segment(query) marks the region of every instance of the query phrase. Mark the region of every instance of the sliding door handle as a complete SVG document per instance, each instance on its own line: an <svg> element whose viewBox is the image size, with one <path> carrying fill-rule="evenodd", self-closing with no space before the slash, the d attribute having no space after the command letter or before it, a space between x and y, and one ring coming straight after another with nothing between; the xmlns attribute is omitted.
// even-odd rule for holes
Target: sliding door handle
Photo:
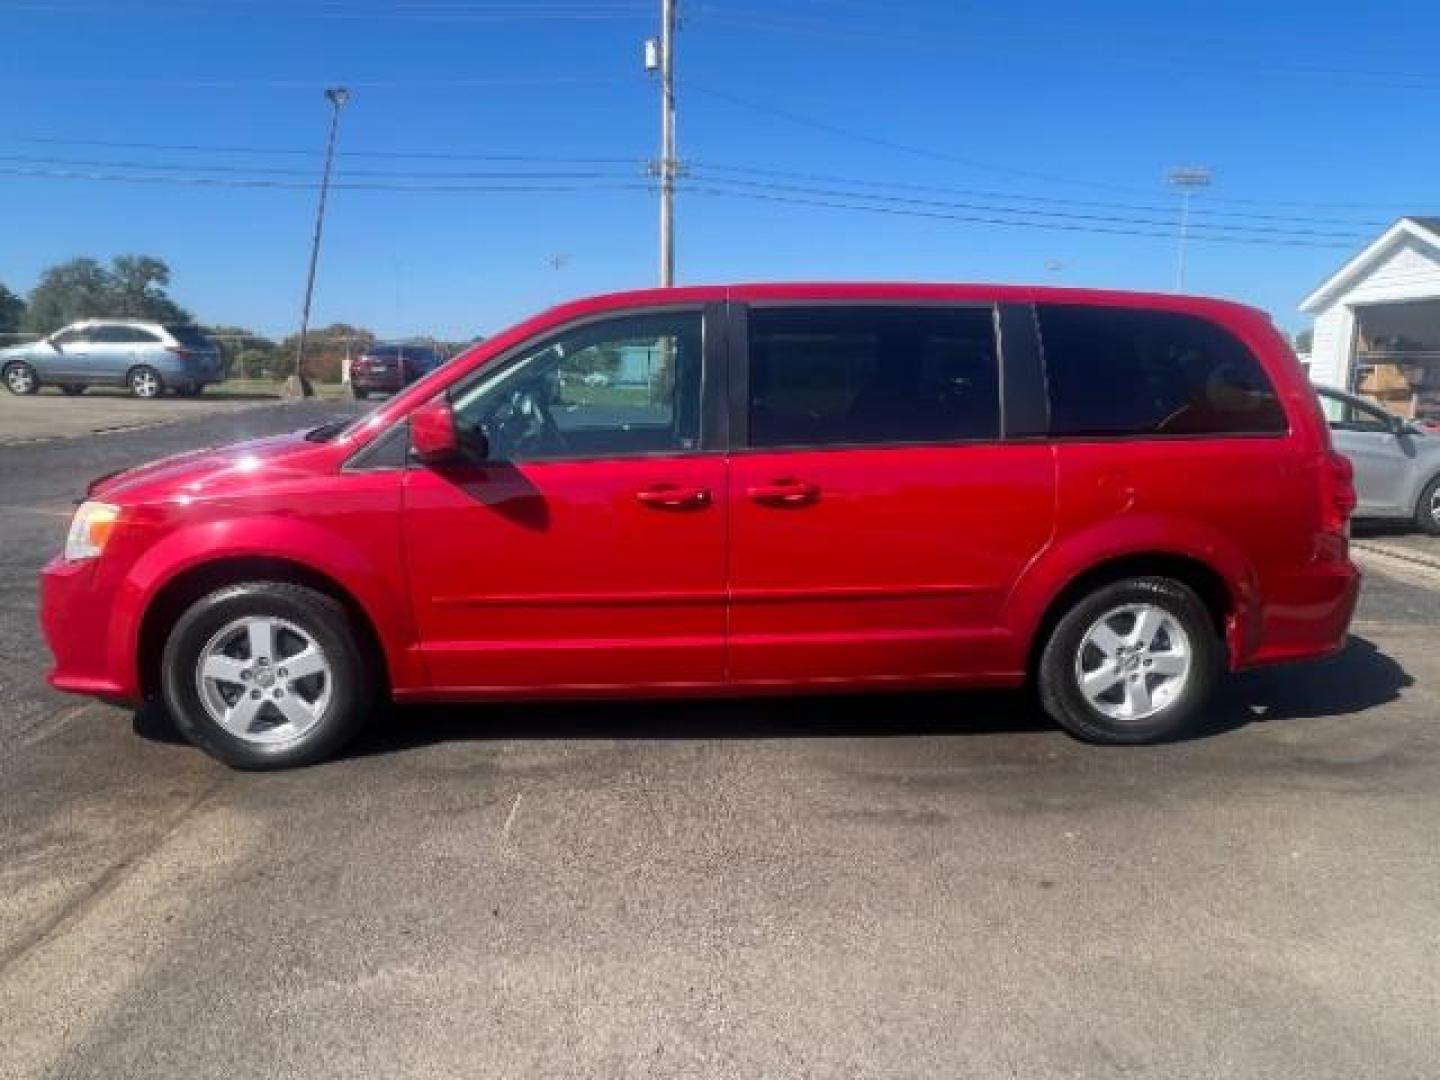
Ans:
<svg viewBox="0 0 1440 1080"><path fill-rule="evenodd" d="M820 493L819 485L794 478L781 478L768 484L753 486L746 491L751 500L764 505L787 507L806 505L818 501Z"/></svg>

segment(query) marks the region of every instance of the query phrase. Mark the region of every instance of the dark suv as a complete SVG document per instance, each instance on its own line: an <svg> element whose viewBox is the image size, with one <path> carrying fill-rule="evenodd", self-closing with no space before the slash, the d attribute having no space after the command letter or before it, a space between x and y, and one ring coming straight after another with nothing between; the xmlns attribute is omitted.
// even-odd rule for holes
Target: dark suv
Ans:
<svg viewBox="0 0 1440 1080"><path fill-rule="evenodd" d="M393 344L376 344L367 349L351 366L350 379L354 397L363 400L372 392L388 393L400 390L441 365L444 359L433 346L397 343Z"/></svg>

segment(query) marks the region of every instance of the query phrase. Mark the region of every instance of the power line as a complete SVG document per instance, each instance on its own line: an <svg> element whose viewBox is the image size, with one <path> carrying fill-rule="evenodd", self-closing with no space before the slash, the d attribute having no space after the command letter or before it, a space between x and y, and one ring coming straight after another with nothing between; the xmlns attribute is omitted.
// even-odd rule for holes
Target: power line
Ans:
<svg viewBox="0 0 1440 1080"><path fill-rule="evenodd" d="M1047 205L1089 207L1159 213L1173 213L1175 207L1170 204L1142 203L1027 194L889 179L843 177L838 175L729 164L706 160L688 162L696 174L716 172L847 185L857 187L940 193ZM1192 212L1198 217L1215 217L1245 220L1349 225L1370 228L1385 228L1394 219L1381 220L1231 211L1197 208ZM1382 204L1365 204L1369 208L1382 209Z"/></svg>
<svg viewBox="0 0 1440 1080"><path fill-rule="evenodd" d="M60 158L40 156L0 154L0 162L73 168L130 169L158 172L184 172L217 173L223 175L244 175L253 174L311 176L314 169L294 167L254 165L210 165L194 163L155 162ZM614 178L614 172L565 170L543 171L453 171L423 172L346 168L344 176L420 180L462 179L479 180L584 180Z"/></svg>
<svg viewBox="0 0 1440 1080"><path fill-rule="evenodd" d="M746 199L761 202L991 226L1093 234L1172 239L1170 231L1118 224L1085 223L1065 220L1031 220L980 213L959 213L933 208L858 203L840 198L822 198L799 194L717 186L713 183L687 186L686 191L697 195ZM274 179L177 175L147 176L88 171L0 166L0 176L147 184L172 184L205 187L296 190L313 191L318 184ZM642 182L600 181L582 184L399 184L375 182L337 182L331 187L363 191L423 193L543 194L606 191L654 191L654 184ZM1354 242L1283 236L1210 234L1194 236L1195 241L1271 246L1353 250Z"/></svg>
<svg viewBox="0 0 1440 1080"><path fill-rule="evenodd" d="M447 6L438 5L370 8L352 6L320 7L286 4L264 10L263 16L330 21L463 22L611 21L639 19L645 15L645 8L617 3L529 4L513 3L506 5ZM0 11L61 15L117 15L128 19L150 15L160 16L177 15L192 17L256 17L258 5L240 2L226 5L193 6L152 0L122 4L63 3L58 0L0 0Z"/></svg>
<svg viewBox="0 0 1440 1080"><path fill-rule="evenodd" d="M710 97L759 112L775 116L800 125L907 154L961 165L970 168L1023 178L1135 193L1142 190L1131 186L1099 181L1088 181L983 161L916 144L909 143L839 125L817 117L742 97L723 90L686 80L686 88Z"/></svg>
<svg viewBox="0 0 1440 1080"><path fill-rule="evenodd" d="M116 173L98 170L49 168L0 165L0 175L13 177L149 184L171 184L210 187L297 190L315 190L319 182L235 176L155 175ZM640 181L603 180L586 183L548 183L402 184L379 182L332 182L331 188L351 190L426 193L524 193L575 192L591 190L653 190L653 185Z"/></svg>
<svg viewBox="0 0 1440 1080"><path fill-rule="evenodd" d="M65 138L0 134L0 140L27 144L234 154L317 157L321 151L314 148L245 146L198 143L169 143ZM337 157L390 159L510 162L543 162L573 164L615 164L634 165L645 161L641 154L632 157L596 156L581 157L546 154L488 154L446 150L421 149L417 150L354 150L337 152Z"/></svg>
<svg viewBox="0 0 1440 1080"><path fill-rule="evenodd" d="M1154 191L1133 185L1077 178L983 161L922 145L909 143L844 126L807 114L753 100L686 79L686 88L716 99L835 135L911 155L1018 178L1120 192L1131 195L1152 196ZM1241 205L1305 208L1360 208L1368 204L1297 200L1269 200L1234 197L1213 197L1210 201Z"/></svg>
<svg viewBox="0 0 1440 1080"><path fill-rule="evenodd" d="M686 190L691 193L709 196L740 198L779 204L804 206L926 219L944 220L998 227L1009 227L1093 234L1129 236L1173 240L1173 231L1165 231L1063 222L1045 222L997 218L983 215L961 214L914 208L856 204L840 201L762 192L729 190L703 185L691 185ZM1353 250L1354 244L1350 242L1298 239L1208 235L1194 238L1198 241L1252 245Z"/></svg>
<svg viewBox="0 0 1440 1080"><path fill-rule="evenodd" d="M1171 220L1063 211L1014 208L975 202L950 202L931 199L858 193L795 184L711 178L708 183L736 186L743 190L768 191L886 205L1019 215L1032 219L1117 224L1172 229L1174 224ZM1243 225L1216 223L1192 223L1192 228L1224 233L1351 240L1365 240L1372 234L1352 231L1277 228L1269 225Z"/></svg>
<svg viewBox="0 0 1440 1080"><path fill-rule="evenodd" d="M0 81L22 82L27 85L54 83L72 87L121 87L141 89L222 89L311 90L327 86L326 80L202 78L186 79L89 79L61 76L47 79L28 76L0 77ZM428 90L501 87L628 85L634 80L617 76L583 75L537 75L434 79L348 79L350 85L366 89L423 89Z"/></svg>
<svg viewBox="0 0 1440 1080"><path fill-rule="evenodd" d="M1066 47L1060 62L1068 66L1112 71L1116 62L1167 73L1222 74L1265 77L1310 77L1345 80L1375 88L1417 89L1440 85L1440 72L1376 68L1354 68L1320 64L1297 63L1277 58L1272 54L1241 56L1230 62L1197 60L1194 55L1164 51L1163 45L1174 46L1173 38L1162 43L1162 48L1147 48L1143 54L1129 53L1108 37L1099 62L1089 60L1085 51L1074 48L1076 38L1093 25L1077 24L1072 32L1062 34L1048 21L1021 29L977 32L967 13L966 23L931 23L927 34L920 36L856 24L837 24L828 12L824 19L784 12L716 6L698 3L698 16L706 21L740 27L756 27L801 35L862 42L870 46L897 48L955 59L955 40L944 37L948 32L968 43L988 37L1005 41L1020 38L1028 45L1045 36L1058 41ZM1212 44L1252 44L1248 40L1210 38ZM1029 50L1006 54L1007 66L1013 56L1023 61ZM1037 55L1053 68L1055 58Z"/></svg>

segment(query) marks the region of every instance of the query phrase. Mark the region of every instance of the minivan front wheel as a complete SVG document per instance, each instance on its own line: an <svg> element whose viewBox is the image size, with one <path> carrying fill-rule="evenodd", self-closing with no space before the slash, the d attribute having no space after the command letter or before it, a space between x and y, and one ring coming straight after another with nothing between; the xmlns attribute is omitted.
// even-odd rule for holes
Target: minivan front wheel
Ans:
<svg viewBox="0 0 1440 1080"><path fill-rule="evenodd" d="M140 366L130 370L127 380L130 389L135 398L150 399L159 397L164 392L164 384L158 372L147 366Z"/></svg>
<svg viewBox="0 0 1440 1080"><path fill-rule="evenodd" d="M1163 741L1180 735L1195 721L1215 687L1220 674L1223 649L1209 611L1192 590L1174 579L1146 576L1107 584L1079 600L1057 621L1040 657L1037 680L1042 706L1059 723L1077 737L1096 743L1133 744Z"/></svg>
<svg viewBox="0 0 1440 1080"><path fill-rule="evenodd" d="M37 373L32 366L24 362L15 362L5 367L3 375L6 387L12 393L18 395L31 395L38 391L40 383Z"/></svg>
<svg viewBox="0 0 1440 1080"><path fill-rule="evenodd" d="M374 688L345 610L334 598L303 586L276 582L253 582L224 587L196 601L175 623L162 654L162 686L165 703L179 730L196 746L233 767L252 769L271 769L311 764L332 755L360 729L369 709Z"/></svg>

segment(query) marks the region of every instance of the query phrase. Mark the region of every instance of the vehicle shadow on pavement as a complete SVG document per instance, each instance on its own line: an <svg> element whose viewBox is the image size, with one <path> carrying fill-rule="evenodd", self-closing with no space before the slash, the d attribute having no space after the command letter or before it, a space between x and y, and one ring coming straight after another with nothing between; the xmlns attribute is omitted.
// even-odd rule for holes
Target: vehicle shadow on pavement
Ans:
<svg viewBox="0 0 1440 1080"><path fill-rule="evenodd" d="M694 740L699 739L876 738L948 735L1040 734L1056 729L1026 692L955 691L930 693L818 695L712 700L498 703L384 707L342 758L391 754L447 742L588 739ZM1244 672L1225 683L1203 721L1178 741L1209 738L1256 723L1355 715L1395 700L1413 681L1398 662L1361 637L1352 637L1344 651L1329 659ZM136 734L155 741L183 742L160 707L150 706L135 713L133 724Z"/></svg>

